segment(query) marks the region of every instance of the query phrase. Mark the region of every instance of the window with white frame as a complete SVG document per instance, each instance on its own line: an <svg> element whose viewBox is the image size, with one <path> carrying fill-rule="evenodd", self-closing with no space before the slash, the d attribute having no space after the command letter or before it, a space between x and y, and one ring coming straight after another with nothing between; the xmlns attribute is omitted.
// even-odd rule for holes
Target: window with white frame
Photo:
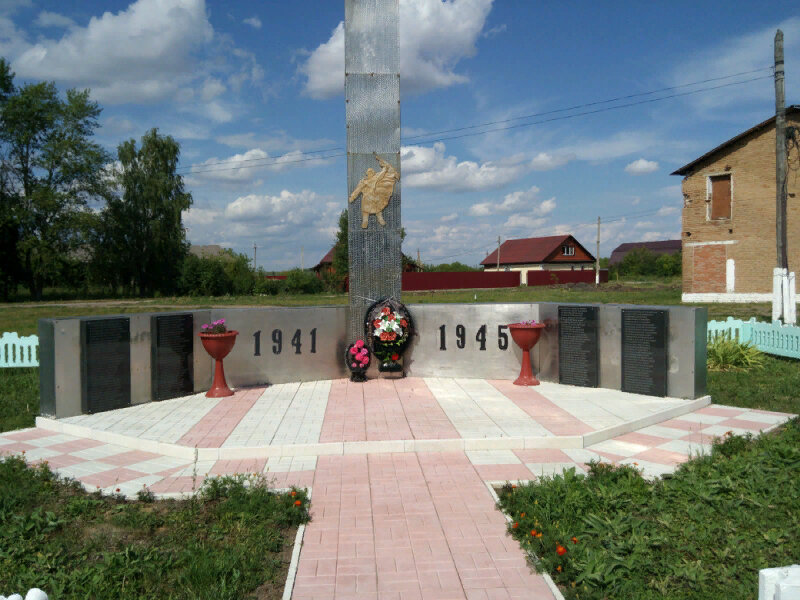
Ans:
<svg viewBox="0 0 800 600"><path fill-rule="evenodd" d="M562 246L562 255L567 256L574 256L575 252L575 248L571 246L565 245L566 246Z"/></svg>

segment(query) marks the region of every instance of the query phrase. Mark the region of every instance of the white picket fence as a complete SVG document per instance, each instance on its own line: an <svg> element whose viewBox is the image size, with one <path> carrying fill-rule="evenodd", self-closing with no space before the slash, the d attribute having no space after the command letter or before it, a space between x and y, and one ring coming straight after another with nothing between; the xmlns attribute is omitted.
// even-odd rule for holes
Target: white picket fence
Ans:
<svg viewBox="0 0 800 600"><path fill-rule="evenodd" d="M39 366L38 355L38 346L39 348L38 336L34 335L24 336L20 337L16 332L4 332L0 338L0 368L21 367L35 367Z"/></svg>

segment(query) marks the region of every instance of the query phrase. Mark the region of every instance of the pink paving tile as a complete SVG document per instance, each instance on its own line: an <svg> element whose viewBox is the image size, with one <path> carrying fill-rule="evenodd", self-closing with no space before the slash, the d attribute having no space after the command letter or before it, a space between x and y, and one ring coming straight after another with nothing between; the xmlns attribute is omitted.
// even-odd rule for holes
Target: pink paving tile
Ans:
<svg viewBox="0 0 800 600"><path fill-rule="evenodd" d="M87 438L80 438L75 440L58 444L48 446L48 449L66 453L75 452L99 446L104 444L104 442Z"/></svg>
<svg viewBox="0 0 800 600"><path fill-rule="evenodd" d="M699 432L695 432L684 436L680 438L681 440L701 444L709 444L714 438L719 436L715 436L705 433Z"/></svg>
<svg viewBox="0 0 800 600"><path fill-rule="evenodd" d="M524 463L557 463L574 462L571 458L561 450L552 448L543 448L539 449L522 449L513 451Z"/></svg>
<svg viewBox="0 0 800 600"><path fill-rule="evenodd" d="M32 440L59 435L59 433L40 428L33 428L17 432L6 433L2 434L3 437L21 442L23 441Z"/></svg>
<svg viewBox="0 0 800 600"><path fill-rule="evenodd" d="M710 405L696 411L696 413L715 416L727 416L732 417L747 411L748 410L736 407L727 407L715 405Z"/></svg>
<svg viewBox="0 0 800 600"><path fill-rule="evenodd" d="M409 377L393 381L395 388L400 398L410 427L415 439L458 439L460 435L447 416L422 378Z"/></svg>
<svg viewBox="0 0 800 600"><path fill-rule="evenodd" d="M634 432L630 432L612 439L618 441L627 442L635 444L653 447L671 441L671 439Z"/></svg>
<svg viewBox="0 0 800 600"><path fill-rule="evenodd" d="M633 459L640 459L659 464L668 465L672 466L688 461L688 456L680 453L657 448L651 448L634 456Z"/></svg>
<svg viewBox="0 0 800 600"><path fill-rule="evenodd" d="M626 457L621 455L617 455L612 453L592 449L592 451L604 458L612 462L618 462Z"/></svg>
<svg viewBox="0 0 800 600"><path fill-rule="evenodd" d="M22 442L7 444L0 446L0 453L9 454L15 454L25 452L37 448L36 446Z"/></svg>
<svg viewBox="0 0 800 600"><path fill-rule="evenodd" d="M701 423L689 421L678 419L671 419L657 424L660 426L668 427L676 429L681 429L687 431L697 431L700 429L707 427L708 426Z"/></svg>
<svg viewBox="0 0 800 600"><path fill-rule="evenodd" d="M766 423L734 418L730 418L717 424L721 426L750 430L754 432L758 432L769 428L773 425Z"/></svg>
<svg viewBox="0 0 800 600"><path fill-rule="evenodd" d="M127 466L161 457L161 455L137 450L133 450L101 458L103 463L119 466Z"/></svg>
<svg viewBox="0 0 800 600"><path fill-rule="evenodd" d="M79 478L84 484L91 486L97 486L103 488L135 479L146 476L148 474L121 467L90 475L83 476Z"/></svg>
<svg viewBox="0 0 800 600"><path fill-rule="evenodd" d="M160 481L149 486L150 490L155 493L190 493L200 488L204 479L202 476L198 476L194 482L192 476L181 476L179 477L166 477Z"/></svg>
<svg viewBox="0 0 800 600"><path fill-rule="evenodd" d="M255 387L253 388L243 388L236 391L232 397L224 398L187 432L177 443L183 445L202 447L221 447L223 443L263 393L266 387Z"/></svg>
<svg viewBox="0 0 800 600"><path fill-rule="evenodd" d="M547 398L529 387L514 385L511 381L499 380L492 380L488 382L554 435L581 435L593 431L593 428L558 406Z"/></svg>
<svg viewBox="0 0 800 600"><path fill-rule="evenodd" d="M61 454L63 455L52 456L47 458L46 461L51 468L61 468L88 461L86 459L67 454Z"/></svg>

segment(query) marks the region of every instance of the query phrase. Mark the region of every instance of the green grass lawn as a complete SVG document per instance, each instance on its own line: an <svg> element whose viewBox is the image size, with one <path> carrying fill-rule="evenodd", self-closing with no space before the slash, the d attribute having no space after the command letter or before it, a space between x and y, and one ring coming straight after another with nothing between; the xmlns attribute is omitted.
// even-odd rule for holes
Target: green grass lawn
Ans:
<svg viewBox="0 0 800 600"><path fill-rule="evenodd" d="M538 569L551 575L568 598L637 600L655 598L711 600L748 600L757 596L759 569L795 563L800 555L800 511L800 420L795 419L779 432L762 435L755 439L733 436L714 445L711 455L693 459L681 466L673 476L650 483L642 479L633 466L595 465L588 476L576 475L574 470L521 487L505 486L500 494L500 507L518 524L508 529L527 552L539 558Z"/></svg>
<svg viewBox="0 0 800 600"><path fill-rule="evenodd" d="M345 305L349 302L347 294L298 294L269 296L183 297L148 299L144 300L122 299L0 304L0 331L15 331L21 335L37 334L37 320L41 318L180 310L217 307ZM419 292L405 292L402 300L408 304L426 303L545 302L580 303L618 303L664 305L680 305L680 283L648 282L623 282L606 283L598 288L586 284L575 285ZM710 319L723 319L729 316L747 319L751 317L768 318L771 314L770 304L696 304L708 307Z"/></svg>
<svg viewBox="0 0 800 600"><path fill-rule="evenodd" d="M31 587L40 587L53 599L87 598L106 599L242 600L246 598L281 599L295 528L308 520L308 500L304 491L296 491L294 495L272 492L263 479L241 476L208 480L195 499L154 501L147 497L131 502L120 497L86 493L78 484L61 480L45 466L28 467L22 459L9 457L0 462L0 591L24 593Z"/></svg>

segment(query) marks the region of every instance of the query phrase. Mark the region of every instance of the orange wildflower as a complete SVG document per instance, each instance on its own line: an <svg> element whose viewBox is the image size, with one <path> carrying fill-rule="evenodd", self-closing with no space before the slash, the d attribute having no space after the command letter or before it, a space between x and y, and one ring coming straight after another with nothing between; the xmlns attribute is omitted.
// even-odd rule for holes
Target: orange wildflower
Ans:
<svg viewBox="0 0 800 600"><path fill-rule="evenodd" d="M519 527L519 523L518 522L514 522L512 526L513 529L517 529Z"/></svg>
<svg viewBox="0 0 800 600"><path fill-rule="evenodd" d="M556 569L559 572L563 571L562 570L562 566L560 565L558 565Z"/></svg>
<svg viewBox="0 0 800 600"><path fill-rule="evenodd" d="M301 506L302 504L303 503L299 500L296 500L294 503L295 506Z"/></svg>
<svg viewBox="0 0 800 600"><path fill-rule="evenodd" d="M560 556L562 556L567 553L567 549L563 546L559 544L558 544L556 549L556 553Z"/></svg>
<svg viewBox="0 0 800 600"><path fill-rule="evenodd" d="M577 544L578 542L578 538L574 536L571 539L571 541L574 543L572 544Z"/></svg>

